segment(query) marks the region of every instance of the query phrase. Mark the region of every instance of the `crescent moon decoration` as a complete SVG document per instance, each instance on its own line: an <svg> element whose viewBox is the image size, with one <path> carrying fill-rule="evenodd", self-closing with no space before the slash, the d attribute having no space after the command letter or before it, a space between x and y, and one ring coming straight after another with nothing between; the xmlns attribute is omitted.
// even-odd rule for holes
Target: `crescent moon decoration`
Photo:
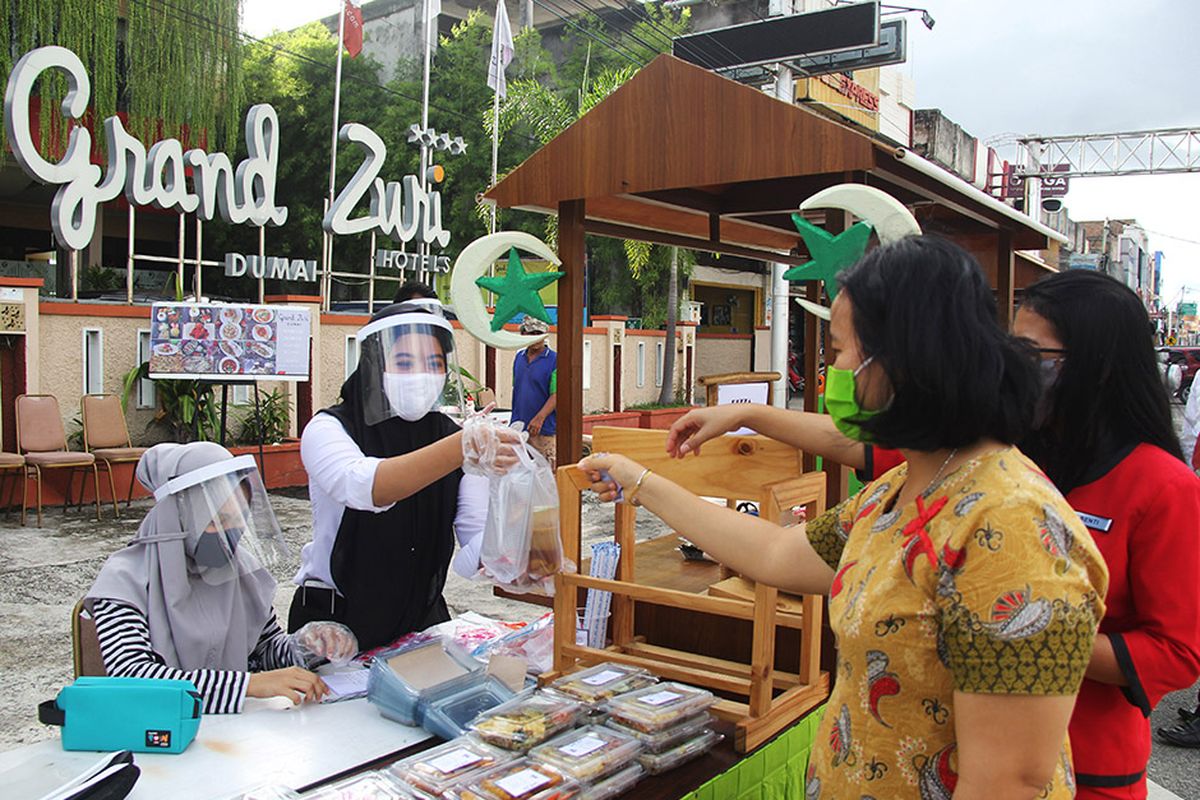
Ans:
<svg viewBox="0 0 1200 800"><path fill-rule="evenodd" d="M881 244L889 244L911 235L920 235L922 231L916 219L906 207L894 197L876 188L860 184L846 183L827 188L806 199L799 207L803 211L818 208L835 208L848 211L863 220L842 234L835 236L809 223L798 214L793 214L793 220L814 257L814 261L791 269L784 276L789 280L822 279L831 298L836 294L835 274L859 259L865 251L866 238L861 238L862 248L848 261L863 234L853 232L860 226L867 226L867 234L873 227ZM828 321L830 313L829 308L806 300L798 300L805 310Z"/></svg>
<svg viewBox="0 0 1200 800"><path fill-rule="evenodd" d="M514 350L521 349L548 336L525 336L502 330L491 330L492 320L484 304L482 295L475 281L484 276L489 266L513 248L530 253L557 265L562 264L555 252L541 240L527 233L514 231L506 231L480 237L466 246L455 262L451 278L450 294L456 315L465 329L482 342L495 348Z"/></svg>
<svg viewBox="0 0 1200 800"><path fill-rule="evenodd" d="M817 208L834 208L846 210L872 225L881 244L888 244L910 235L920 235L922 231L917 221L906 206L890 195L874 187L857 184L839 184L816 193L799 205L802 211Z"/></svg>

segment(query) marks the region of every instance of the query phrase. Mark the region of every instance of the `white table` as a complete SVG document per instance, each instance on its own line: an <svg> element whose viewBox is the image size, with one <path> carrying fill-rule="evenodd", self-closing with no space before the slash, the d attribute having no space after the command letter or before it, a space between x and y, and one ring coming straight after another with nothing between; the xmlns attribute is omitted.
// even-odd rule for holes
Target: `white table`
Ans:
<svg viewBox="0 0 1200 800"><path fill-rule="evenodd" d="M364 698L329 704L291 706L285 698L268 700L247 699L243 714L203 716L197 737L181 755L137 753L133 754L142 774L129 797L135 800L160 800L173 797L200 800L223 800L260 784L273 783L299 789L432 738L426 731L387 720ZM87 769L102 757L96 752L64 752L58 738L0 753L0 794L7 800L35 800Z"/></svg>

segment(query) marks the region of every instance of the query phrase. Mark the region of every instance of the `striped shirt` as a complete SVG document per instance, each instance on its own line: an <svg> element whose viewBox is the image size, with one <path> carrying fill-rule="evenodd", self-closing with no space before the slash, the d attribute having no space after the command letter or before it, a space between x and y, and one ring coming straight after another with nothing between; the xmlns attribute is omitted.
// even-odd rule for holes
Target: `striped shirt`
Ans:
<svg viewBox="0 0 1200 800"><path fill-rule="evenodd" d="M204 699L204 714L241 712L250 673L230 670L205 669L185 670L168 667L162 656L153 649L147 619L136 607L112 600L96 599L91 605L101 652L107 675L117 677L135 677L188 680L194 684ZM288 635L282 631L273 613L249 658L249 672L256 672L283 668L295 665Z"/></svg>

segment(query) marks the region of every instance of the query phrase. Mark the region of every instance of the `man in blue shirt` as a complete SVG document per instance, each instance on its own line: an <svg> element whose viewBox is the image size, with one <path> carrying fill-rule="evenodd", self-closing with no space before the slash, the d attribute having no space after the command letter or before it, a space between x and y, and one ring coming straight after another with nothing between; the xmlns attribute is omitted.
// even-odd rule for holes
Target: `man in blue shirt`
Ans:
<svg viewBox="0 0 1200 800"><path fill-rule="evenodd" d="M552 468L556 466L556 404L557 360L556 353L542 339L515 354L513 369L512 422L523 421L530 436L529 441L532 446L547 458ZM548 330L547 325L542 321L527 315L520 324L520 332L525 335L544 335Z"/></svg>

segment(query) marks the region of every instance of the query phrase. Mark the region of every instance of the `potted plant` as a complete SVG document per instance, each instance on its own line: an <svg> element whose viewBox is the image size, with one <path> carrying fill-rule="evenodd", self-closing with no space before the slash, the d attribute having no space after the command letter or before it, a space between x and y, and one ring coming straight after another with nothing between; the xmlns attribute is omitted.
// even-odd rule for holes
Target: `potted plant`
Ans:
<svg viewBox="0 0 1200 800"><path fill-rule="evenodd" d="M584 435L590 435L596 426L620 427L636 428L640 426L640 413L636 411L604 412L603 411L583 415L582 430Z"/></svg>
<svg viewBox="0 0 1200 800"><path fill-rule="evenodd" d="M639 416L639 427L649 429L669 429L674 422L690 411L693 407L680 400L667 404L655 402L637 404L629 406L629 411L636 411Z"/></svg>

